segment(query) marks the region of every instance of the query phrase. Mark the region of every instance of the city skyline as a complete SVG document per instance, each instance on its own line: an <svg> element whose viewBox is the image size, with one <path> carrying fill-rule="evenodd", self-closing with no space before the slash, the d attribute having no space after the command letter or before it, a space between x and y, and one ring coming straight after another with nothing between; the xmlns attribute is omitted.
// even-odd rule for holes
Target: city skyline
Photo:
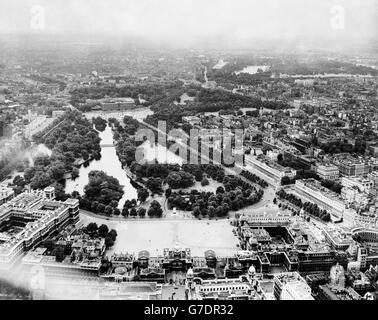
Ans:
<svg viewBox="0 0 378 320"><path fill-rule="evenodd" d="M253 301L265 300L264 309L273 300L378 300L378 59L376 1L334 0L321 1L163 0L121 1L45 0L0 1L0 300L143 300L144 315L217 315L232 314L238 318L240 308L231 300L247 300L242 304L254 309ZM146 300L170 300L164 309ZM186 300L189 308L177 308L173 300Z"/></svg>
<svg viewBox="0 0 378 320"><path fill-rule="evenodd" d="M239 0L235 1L225 0L202 2L190 0L176 1L169 0L157 1L150 0L138 1L131 0L123 1L114 0L110 2L95 0L89 5L84 1L42 1L38 3L23 0L15 2L0 3L0 34L58 34L72 36L77 34L108 37L131 37L165 44L189 46L201 43L223 40L223 45L232 47L247 46L249 41L257 40L304 41L308 43L322 41L327 43L336 42L341 45L367 44L376 39L377 21L377 1L371 0L361 2L353 0L327 1L304 1L294 0L284 1L272 0L264 2Z"/></svg>

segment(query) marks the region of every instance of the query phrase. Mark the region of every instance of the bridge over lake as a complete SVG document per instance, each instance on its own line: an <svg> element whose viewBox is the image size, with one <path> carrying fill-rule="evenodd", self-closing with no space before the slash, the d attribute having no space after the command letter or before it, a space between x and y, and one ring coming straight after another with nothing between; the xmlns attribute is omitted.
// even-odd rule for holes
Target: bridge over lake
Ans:
<svg viewBox="0 0 378 320"><path fill-rule="evenodd" d="M106 143L104 144L100 144L101 149L102 148L115 147L115 145L110 143Z"/></svg>

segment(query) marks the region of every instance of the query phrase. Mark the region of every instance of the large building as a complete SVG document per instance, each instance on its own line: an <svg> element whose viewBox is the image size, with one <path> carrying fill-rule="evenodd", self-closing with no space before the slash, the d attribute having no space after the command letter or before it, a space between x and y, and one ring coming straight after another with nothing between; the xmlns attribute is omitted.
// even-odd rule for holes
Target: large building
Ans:
<svg viewBox="0 0 378 320"><path fill-rule="evenodd" d="M362 192L356 187L343 187L341 191L341 196L344 201L348 206L353 208L359 211L361 211L367 208L370 201L370 198L368 194L364 192Z"/></svg>
<svg viewBox="0 0 378 320"><path fill-rule="evenodd" d="M296 175L296 170L289 167L284 167L273 161L270 161L261 155L256 158L252 156L246 156L245 159L247 165L249 165L264 175L268 177L273 180L273 184L280 185L283 177L287 177L293 179Z"/></svg>
<svg viewBox="0 0 378 320"><path fill-rule="evenodd" d="M298 272L288 272L284 273L279 273L274 276L274 294L277 300L314 300L311 294L311 289L306 282L304 278L302 278Z"/></svg>
<svg viewBox="0 0 378 320"><path fill-rule="evenodd" d="M342 250L344 251L348 249L351 244L353 244L354 241L352 237L352 234L350 233L345 232L339 229L325 227L323 231L323 233L325 237L326 242L335 250Z"/></svg>
<svg viewBox="0 0 378 320"><path fill-rule="evenodd" d="M161 300L163 286L154 282L125 282L117 283L111 282L109 283L105 283L98 291L100 300Z"/></svg>
<svg viewBox="0 0 378 320"><path fill-rule="evenodd" d="M248 213L248 215L244 215L240 216L239 221L241 225L245 222L251 227L265 227L282 226L286 226L290 224L290 219L291 215L289 213L280 211L272 213L270 212L259 212L254 211Z"/></svg>
<svg viewBox="0 0 378 320"><path fill-rule="evenodd" d="M135 108L135 100L129 97L125 97L127 98L107 98L96 100L92 100L88 99L85 103L92 104L96 104L100 106L103 111L118 110L126 110Z"/></svg>
<svg viewBox="0 0 378 320"><path fill-rule="evenodd" d="M35 248L44 240L56 234L66 226L71 223L76 223L79 219L79 201L75 199L69 199L64 202L54 200L55 196L54 189L49 187L42 191L36 191L24 192L1 206L0 207L0 270L9 270L13 265L19 261L26 252Z"/></svg>
<svg viewBox="0 0 378 320"><path fill-rule="evenodd" d="M320 285L319 288L319 292L317 296L318 301L319 300L361 300L361 296L354 290L351 288L344 288L339 286L327 285L329 284L325 285Z"/></svg>
<svg viewBox="0 0 378 320"><path fill-rule="evenodd" d="M374 186L374 181L365 178L359 177L342 177L341 179L341 183L343 187L349 188L353 188L354 187L358 188L360 192L364 192L368 193Z"/></svg>
<svg viewBox="0 0 378 320"><path fill-rule="evenodd" d="M224 279L204 280L202 281L194 287L194 291L191 295L191 299L196 300L265 300L266 298L265 293L260 286L258 280L254 278L254 274L250 276L249 273L245 280L250 280L248 281L242 281L244 280L239 278L235 279Z"/></svg>
<svg viewBox="0 0 378 320"><path fill-rule="evenodd" d="M92 256L92 253L86 254L82 260L78 261L72 261L72 255L65 258L65 260L60 262L56 261L56 257L52 255L45 255L46 248L39 247L33 251L28 252L22 259L22 263L23 269L27 274L31 274L36 267L43 268L45 277L62 278L68 278L72 279L79 278L96 278L100 275L101 261L101 255L96 254Z"/></svg>
<svg viewBox="0 0 378 320"><path fill-rule="evenodd" d="M339 169L336 165L328 164L321 164L317 163L315 167L315 171L316 173L319 177L320 178L324 180L335 180L339 178Z"/></svg>
<svg viewBox="0 0 378 320"><path fill-rule="evenodd" d="M373 181L375 187L378 187L378 171L372 171L372 172L368 174L368 180L369 178L372 182Z"/></svg>
<svg viewBox="0 0 378 320"><path fill-rule="evenodd" d="M316 204L320 207L338 216L342 215L345 209L345 204L339 195L335 193L328 189L321 186L320 182L314 179L304 179L302 180L297 180L295 183L295 190L298 194L306 199L311 202Z"/></svg>
<svg viewBox="0 0 378 320"><path fill-rule="evenodd" d="M189 248L183 249L179 248L178 244L176 243L175 247L172 249L166 248L164 249L164 253L163 268L169 270L181 270L186 271L188 268L192 267L192 263L191 252Z"/></svg>
<svg viewBox="0 0 378 320"><path fill-rule="evenodd" d="M339 154L334 157L333 162L339 168L341 176L350 176L365 177L371 172L377 170L378 166L378 159L374 158L370 158L360 157L359 158L351 156L350 154L346 154L342 153L344 154Z"/></svg>
<svg viewBox="0 0 378 320"><path fill-rule="evenodd" d="M3 184L0 184L0 205L1 205L12 199L14 196L14 190L11 188Z"/></svg>

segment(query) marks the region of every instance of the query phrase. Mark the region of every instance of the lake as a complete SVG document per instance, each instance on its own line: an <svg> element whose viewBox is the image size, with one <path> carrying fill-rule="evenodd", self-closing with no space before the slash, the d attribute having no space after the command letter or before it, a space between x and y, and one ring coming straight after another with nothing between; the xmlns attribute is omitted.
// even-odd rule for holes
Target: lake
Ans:
<svg viewBox="0 0 378 320"><path fill-rule="evenodd" d="M74 180L70 179L66 180L65 192L70 194L74 191L78 191L83 196L85 187L89 181L88 174L94 170L99 170L103 171L108 175L117 178L123 187L124 194L122 198L120 199L118 208L122 209L126 200L137 199L137 190L132 184L121 164L116 153L116 150L114 146L107 146L113 144L113 133L110 127L108 125L103 132L98 132L101 139L101 145L108 145L101 148L101 159L90 161L87 166L82 165L79 169L79 177ZM148 143L143 143L145 157L148 161L152 161L153 159L157 159L159 163L176 163L181 164L183 160L178 156L161 146L158 147L152 146Z"/></svg>
<svg viewBox="0 0 378 320"><path fill-rule="evenodd" d="M235 74L238 75L241 73L255 74L258 73L259 68L263 72L265 72L269 70L270 68L270 66L248 66L243 69L239 71L236 71Z"/></svg>
<svg viewBox="0 0 378 320"><path fill-rule="evenodd" d="M84 188L89 182L88 174L94 170L99 170L103 171L108 175L117 178L123 187L124 194L119 203L119 208L122 209L126 200L137 199L137 190L133 187L122 166L119 160L114 146L112 147L107 146L101 148L101 160L91 160L87 166L82 165L79 169L79 177L74 180L70 179L66 180L65 192L70 194L74 191L79 192L82 196L84 193ZM98 132L101 139L101 144L113 145L113 134L111 129L108 125L103 132Z"/></svg>

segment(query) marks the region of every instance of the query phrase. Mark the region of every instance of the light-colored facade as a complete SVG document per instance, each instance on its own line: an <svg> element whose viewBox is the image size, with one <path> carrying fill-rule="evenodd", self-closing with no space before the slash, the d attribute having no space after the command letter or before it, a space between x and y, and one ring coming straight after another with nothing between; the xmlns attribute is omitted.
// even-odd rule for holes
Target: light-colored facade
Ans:
<svg viewBox="0 0 378 320"><path fill-rule="evenodd" d="M372 182L373 181L375 187L378 187L378 171L372 171L372 172L368 174L368 180L369 178Z"/></svg>
<svg viewBox="0 0 378 320"><path fill-rule="evenodd" d="M356 187L362 192L369 192L374 186L374 181L373 181L369 179L358 177L342 177L341 180L341 184L345 187L351 188Z"/></svg>
<svg viewBox="0 0 378 320"><path fill-rule="evenodd" d="M287 177L293 179L296 175L296 170L288 167L284 167L275 162L271 161L265 157L261 157L257 158L251 155L245 157L246 164L249 165L259 171L259 172L273 180L275 184L280 185L282 177Z"/></svg>
<svg viewBox="0 0 378 320"><path fill-rule="evenodd" d="M23 227L11 228L11 232L4 232L0 233L0 270L8 270L17 262L21 259L24 253L34 248L46 239L70 223L76 223L79 218L79 202L75 199L69 199L64 202L54 201L54 194L49 187L46 191L38 191L24 192L0 207L0 222L4 222L12 220L24 225Z"/></svg>
<svg viewBox="0 0 378 320"><path fill-rule="evenodd" d="M5 185L1 184L0 185L0 205L1 205L12 199L14 197L14 193L13 189Z"/></svg>
<svg viewBox="0 0 378 320"><path fill-rule="evenodd" d="M261 227L268 226L266 227L277 226L286 226L290 224L291 220L290 221L291 216L289 213L283 212L266 213L264 212L251 212L246 216L244 216L244 215L240 217L240 221L246 221L247 224L252 227Z"/></svg>
<svg viewBox="0 0 378 320"><path fill-rule="evenodd" d="M337 215L342 215L345 209L345 204L341 197L332 191L321 186L320 182L313 179L305 179L301 180L297 180L295 183L295 190L298 194L311 202L316 204L320 207L333 213Z"/></svg>
<svg viewBox="0 0 378 320"><path fill-rule="evenodd" d="M368 158L358 157L360 158L353 157L349 154L338 154L333 160L333 164L337 165L340 171L340 175L344 176L348 176L365 177L371 172L377 170L378 166L378 158Z"/></svg>
<svg viewBox="0 0 378 320"><path fill-rule="evenodd" d="M316 164L315 170L317 175L322 179L325 180L335 180L339 178L339 169L337 166L330 164Z"/></svg>
<svg viewBox="0 0 378 320"><path fill-rule="evenodd" d="M353 244L354 241L352 237L352 234L345 232L340 229L332 228L324 228L323 232L326 241L333 249L338 250L344 251L348 249L351 244Z"/></svg>
<svg viewBox="0 0 378 320"><path fill-rule="evenodd" d="M274 294L277 300L314 300L311 294L311 289L306 282L304 278L300 276L299 272L285 272L287 273L282 273L274 275Z"/></svg>
<svg viewBox="0 0 378 320"><path fill-rule="evenodd" d="M241 279L216 279L212 280L203 280L200 284L195 287L195 294L193 295L194 299L201 300L219 300L236 300L240 299L247 300L264 300L266 299L264 291L259 287L258 282L255 281L257 289L249 282L242 281Z"/></svg>
<svg viewBox="0 0 378 320"><path fill-rule="evenodd" d="M354 207L356 209L364 209L368 206L369 202L369 196L365 193L361 192L356 188L344 187L341 191L341 196L342 198L348 206Z"/></svg>

